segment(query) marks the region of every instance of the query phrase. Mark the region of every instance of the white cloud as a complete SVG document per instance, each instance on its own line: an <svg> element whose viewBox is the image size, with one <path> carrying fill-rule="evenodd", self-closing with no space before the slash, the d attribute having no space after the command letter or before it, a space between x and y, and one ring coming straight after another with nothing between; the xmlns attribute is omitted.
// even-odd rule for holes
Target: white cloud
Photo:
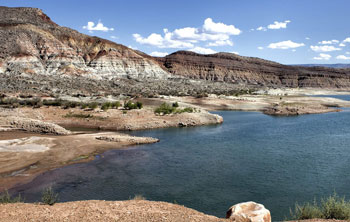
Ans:
<svg viewBox="0 0 350 222"><path fill-rule="evenodd" d="M116 36L110 36L110 38L114 39L118 39L118 37Z"/></svg>
<svg viewBox="0 0 350 222"><path fill-rule="evenodd" d="M155 33L150 34L148 37L144 37L139 34L133 34L135 41L141 44L145 44L158 47L159 48L195 48L194 44L200 41L204 42L207 41L211 41L206 46L233 46L233 42L230 40L230 36L234 35L238 35L242 32L237 28L232 25L227 25L223 23L215 23L211 18L207 18L204 22L202 28L188 27L176 29L172 32L167 29L163 29L164 35L159 34Z"/></svg>
<svg viewBox="0 0 350 222"><path fill-rule="evenodd" d="M329 60L332 56L328 54L320 53L318 57L315 57L312 59L317 60Z"/></svg>
<svg viewBox="0 0 350 222"><path fill-rule="evenodd" d="M159 57L163 57L169 54L166 52L161 52L155 51L149 54L152 56Z"/></svg>
<svg viewBox="0 0 350 222"><path fill-rule="evenodd" d="M350 43L350 37L349 37L345 39L344 38L343 43Z"/></svg>
<svg viewBox="0 0 350 222"><path fill-rule="evenodd" d="M267 28L262 26L259 27L255 30L262 31L267 31Z"/></svg>
<svg viewBox="0 0 350 222"><path fill-rule="evenodd" d="M268 48L275 49L285 49L296 48L301 47L305 45L304 43L296 43L290 40L286 40L288 41L285 41L274 43L269 44Z"/></svg>
<svg viewBox="0 0 350 222"><path fill-rule="evenodd" d="M305 38L306 40L310 40L310 38L308 37Z"/></svg>
<svg viewBox="0 0 350 222"><path fill-rule="evenodd" d="M291 22L290 20L285 20L287 21L281 22L275 21L274 23L267 26L268 29L283 29L287 28L287 24Z"/></svg>
<svg viewBox="0 0 350 222"><path fill-rule="evenodd" d="M101 31L105 32L112 31L115 29L113 28L109 28L103 25L103 23L99 20L97 24L95 26L95 23L90 21L87 24L87 26L83 26L83 29L85 29L89 31L91 34L94 31Z"/></svg>
<svg viewBox="0 0 350 222"><path fill-rule="evenodd" d="M348 52L344 53L349 55L350 53L350 52Z"/></svg>
<svg viewBox="0 0 350 222"><path fill-rule="evenodd" d="M211 18L207 18L204 22L203 28L206 32L217 33L232 35L239 35L241 32L241 30L240 30L233 25L227 25L223 23L215 23Z"/></svg>
<svg viewBox="0 0 350 222"><path fill-rule="evenodd" d="M348 57L344 55L340 55L336 57L338 60L350 60L350 56Z"/></svg>
<svg viewBox="0 0 350 222"><path fill-rule="evenodd" d="M191 49L188 50L191 51L201 54L212 54L217 53L217 52L209 48L195 47Z"/></svg>
<svg viewBox="0 0 350 222"><path fill-rule="evenodd" d="M326 52L337 51L341 50L341 48L337 48L333 46L325 45L323 46L310 46L311 49L316 52Z"/></svg>
<svg viewBox="0 0 350 222"><path fill-rule="evenodd" d="M163 38L161 35L154 33L153 33L146 38L143 38L141 35L137 34L133 34L133 36L138 43L143 44L147 44L155 46L162 46L163 44L164 39Z"/></svg>
<svg viewBox="0 0 350 222"><path fill-rule="evenodd" d="M230 40L217 40L219 41L211 42L207 45L210 46L224 46L228 45L229 46L233 46L233 42Z"/></svg>
<svg viewBox="0 0 350 222"><path fill-rule="evenodd" d="M337 40L327 40L329 41L323 40L325 41L318 42L318 44L327 45L332 44L336 44L340 42Z"/></svg>
<svg viewBox="0 0 350 222"><path fill-rule="evenodd" d="M263 50L264 48L265 47L260 47L262 46L258 47L259 50Z"/></svg>
<svg viewBox="0 0 350 222"><path fill-rule="evenodd" d="M237 55L239 55L239 52L234 51L230 52Z"/></svg>
<svg viewBox="0 0 350 222"><path fill-rule="evenodd" d="M347 46L343 43L340 43L339 46L340 47L344 47Z"/></svg>

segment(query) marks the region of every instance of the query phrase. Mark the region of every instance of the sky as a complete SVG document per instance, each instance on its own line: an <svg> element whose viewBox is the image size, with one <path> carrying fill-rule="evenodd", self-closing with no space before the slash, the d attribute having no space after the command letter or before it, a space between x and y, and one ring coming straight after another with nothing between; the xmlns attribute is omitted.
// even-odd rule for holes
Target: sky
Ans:
<svg viewBox="0 0 350 222"><path fill-rule="evenodd" d="M42 9L53 21L60 25L72 28L85 34L101 37L127 46L155 56L164 56L179 50L189 50L204 54L223 52L235 53L244 56L257 57L286 64L317 64L350 63L350 0L175 0L49 0L0 0L0 5L11 7L33 7Z"/></svg>

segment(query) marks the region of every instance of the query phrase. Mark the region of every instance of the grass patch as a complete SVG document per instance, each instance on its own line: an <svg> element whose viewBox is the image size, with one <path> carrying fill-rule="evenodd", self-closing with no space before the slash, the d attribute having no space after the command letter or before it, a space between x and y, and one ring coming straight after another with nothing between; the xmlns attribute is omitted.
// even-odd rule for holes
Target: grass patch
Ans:
<svg viewBox="0 0 350 222"><path fill-rule="evenodd" d="M319 203L315 200L311 203L306 203L302 205L296 204L294 211L290 209L291 219L295 220L316 219L316 218L321 219L329 219L346 220L350 220L350 202L345 200L345 197L339 197L335 192L334 194L325 199L321 199L321 202Z"/></svg>
<svg viewBox="0 0 350 222"><path fill-rule="evenodd" d="M11 196L6 189L5 192L0 195L0 204L14 203L23 202L24 202L24 198L23 200L20 194L16 197Z"/></svg>

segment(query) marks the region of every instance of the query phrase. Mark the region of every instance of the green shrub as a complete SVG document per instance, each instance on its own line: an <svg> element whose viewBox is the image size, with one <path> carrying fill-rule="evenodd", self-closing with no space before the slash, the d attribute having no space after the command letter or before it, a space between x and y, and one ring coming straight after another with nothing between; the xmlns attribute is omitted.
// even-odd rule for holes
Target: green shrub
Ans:
<svg viewBox="0 0 350 222"><path fill-rule="evenodd" d="M350 202L346 201L344 197L339 197L335 192L334 194L325 199L321 199L321 203L318 205L315 199L313 203L307 203L303 205L296 204L294 212L292 210L290 211L292 219L298 220L311 219L319 218L324 219L350 220Z"/></svg>
<svg viewBox="0 0 350 222"><path fill-rule="evenodd" d="M194 112L194 109L191 107L187 107L183 109L181 109L174 107L174 104L170 105L166 103L162 103L159 107L155 109L155 113L160 114L164 114L164 115L173 113L176 114L180 114L186 112L190 113Z"/></svg>
<svg viewBox="0 0 350 222"><path fill-rule="evenodd" d="M51 206L58 202L59 198L58 199L58 194L53 191L52 188L53 187L49 187L43 191L42 196L42 203L46 204Z"/></svg>
<svg viewBox="0 0 350 222"><path fill-rule="evenodd" d="M321 211L316 202L315 200L314 203L310 204L310 203L303 204L305 205L300 205L296 204L295 207L295 212L292 212L292 209L291 211L292 219L301 220L303 220L315 218L322 218L323 216L322 212Z"/></svg>
<svg viewBox="0 0 350 222"><path fill-rule="evenodd" d="M136 105L138 109L142 109L143 108L143 104L141 102L137 101L136 104Z"/></svg>
<svg viewBox="0 0 350 222"><path fill-rule="evenodd" d="M112 104L112 108L118 109L121 105L119 101L116 101L111 103Z"/></svg>
<svg viewBox="0 0 350 222"><path fill-rule="evenodd" d="M176 102L172 104L172 107L176 108L180 107L179 106L178 102Z"/></svg>
<svg viewBox="0 0 350 222"><path fill-rule="evenodd" d="M177 109L173 107L166 103L162 103L159 107L155 109L155 113L159 114L163 113L161 114L170 114L172 113Z"/></svg>
<svg viewBox="0 0 350 222"><path fill-rule="evenodd" d="M124 104L124 108L127 110L137 109L141 109L143 106L144 105L140 102L132 103L134 102L128 101Z"/></svg>
<svg viewBox="0 0 350 222"><path fill-rule="evenodd" d="M0 194L0 204L11 203L24 202L24 199L22 199L20 193L17 197L13 197L9 194L7 190L4 190L6 191L2 194Z"/></svg>
<svg viewBox="0 0 350 222"><path fill-rule="evenodd" d="M106 102L102 104L101 109L105 111L111 108L112 108L112 103L108 102Z"/></svg>
<svg viewBox="0 0 350 222"><path fill-rule="evenodd" d="M346 220L350 219L350 202L346 201L344 197L340 197L335 194L335 193L331 196L330 196L326 199L322 199L321 203L321 207L323 212L323 215L325 219L333 219Z"/></svg>
<svg viewBox="0 0 350 222"><path fill-rule="evenodd" d="M96 109L98 107L98 103L96 102L92 102L88 104L88 107L92 109Z"/></svg>

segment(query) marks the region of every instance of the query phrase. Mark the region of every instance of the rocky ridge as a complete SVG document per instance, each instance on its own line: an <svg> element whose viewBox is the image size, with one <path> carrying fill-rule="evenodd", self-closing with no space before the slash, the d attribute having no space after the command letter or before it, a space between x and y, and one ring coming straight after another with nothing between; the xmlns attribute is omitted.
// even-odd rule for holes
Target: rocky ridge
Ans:
<svg viewBox="0 0 350 222"><path fill-rule="evenodd" d="M179 51L162 58L157 58L160 64L172 74L182 76L193 79L202 79L210 81L215 81L231 83L235 83L250 84L258 86L289 87L296 87L345 88L350 86L350 69L338 69L323 67L308 67L283 65L278 63L257 58L245 57L229 53L219 53L207 55L203 55L192 52L184 51Z"/></svg>
<svg viewBox="0 0 350 222"><path fill-rule="evenodd" d="M18 8L0 7L0 92L27 92L68 94L81 93L90 93L141 94L147 97L151 94L180 95L195 95L208 93L221 94L231 94L240 89L268 87L295 87L350 88L350 69L339 69L320 67L289 66L257 58L245 57L229 53L219 53L208 55L203 55L186 51L179 51L162 58L154 57L108 40L82 34L72 29L58 25L39 9L33 8Z"/></svg>

